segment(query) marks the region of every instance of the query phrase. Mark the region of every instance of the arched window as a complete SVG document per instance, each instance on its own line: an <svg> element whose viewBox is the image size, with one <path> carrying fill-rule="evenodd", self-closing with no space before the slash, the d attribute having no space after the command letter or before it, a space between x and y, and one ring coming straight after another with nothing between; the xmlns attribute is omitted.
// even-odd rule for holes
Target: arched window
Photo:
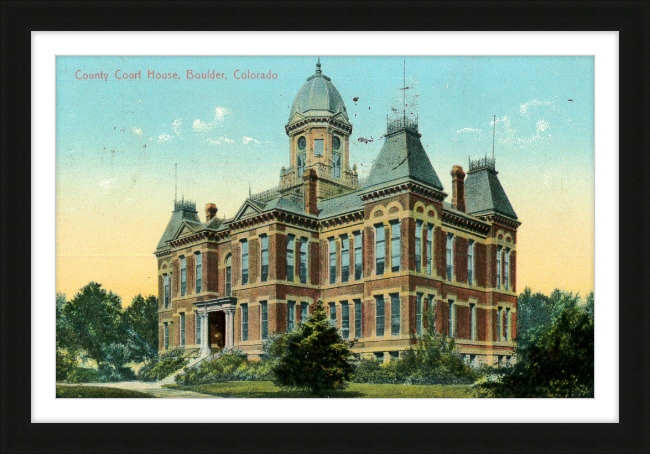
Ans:
<svg viewBox="0 0 650 454"><path fill-rule="evenodd" d="M225 269L226 273L225 280L225 296L231 296L231 282L232 278L231 265L231 254L228 254L225 261Z"/></svg>

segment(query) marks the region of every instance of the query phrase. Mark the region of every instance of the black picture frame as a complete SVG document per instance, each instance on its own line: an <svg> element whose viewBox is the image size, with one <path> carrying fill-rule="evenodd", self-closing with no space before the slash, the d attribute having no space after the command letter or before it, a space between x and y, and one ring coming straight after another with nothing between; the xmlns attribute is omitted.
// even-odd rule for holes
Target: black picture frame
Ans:
<svg viewBox="0 0 650 454"><path fill-rule="evenodd" d="M1 176L2 218L1 389L1 452L170 452L301 453L324 452L480 452L484 453L539 452L646 452L650 451L649 340L649 183L649 35L650 7L648 1L590 2L482 1L470 2L157 2L2 2L2 22L2 95ZM310 30L428 30L571 31L618 30L620 41L619 161L620 263L619 277L620 363L619 387L620 422L616 424L404 424L388 427L384 424L214 424L34 424L30 422L30 286L39 284L30 278L30 226L36 219L27 222L32 204L39 201L30 199L30 32L34 30L288 30L305 27L298 24L307 24ZM314 399L314 411L318 411L318 401Z"/></svg>

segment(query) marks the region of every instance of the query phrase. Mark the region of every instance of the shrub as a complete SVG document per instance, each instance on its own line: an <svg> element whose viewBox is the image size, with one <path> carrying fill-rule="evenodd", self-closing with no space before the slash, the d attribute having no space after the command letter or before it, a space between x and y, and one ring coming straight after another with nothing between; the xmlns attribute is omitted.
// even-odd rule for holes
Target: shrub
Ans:
<svg viewBox="0 0 650 454"><path fill-rule="evenodd" d="M176 382L180 384L189 385L208 384L225 382L230 381L258 381L271 380L272 376L272 364L269 360L253 361L249 361L243 353L236 351L225 353L210 361L206 361L201 363L196 367L188 369L182 374L176 377Z"/></svg>
<svg viewBox="0 0 650 454"><path fill-rule="evenodd" d="M76 367L77 362L75 357L66 351L57 348L56 353L56 381L63 381L67 379L69 374L73 371Z"/></svg>
<svg viewBox="0 0 650 454"><path fill-rule="evenodd" d="M188 359L183 357L184 350L179 348L167 351L157 356L149 362L140 368L137 375L137 379L141 381L155 381L160 380L179 370L186 366L189 361Z"/></svg>
<svg viewBox="0 0 650 454"><path fill-rule="evenodd" d="M72 383L80 383L99 382L101 375L99 371L91 368L76 367L71 370L67 376L66 381Z"/></svg>

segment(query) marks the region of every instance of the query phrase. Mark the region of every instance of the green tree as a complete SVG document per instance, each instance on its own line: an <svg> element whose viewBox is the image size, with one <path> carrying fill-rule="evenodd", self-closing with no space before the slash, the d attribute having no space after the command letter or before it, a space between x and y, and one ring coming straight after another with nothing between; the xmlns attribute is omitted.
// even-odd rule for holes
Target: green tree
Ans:
<svg viewBox="0 0 650 454"><path fill-rule="evenodd" d="M346 381L350 380L353 369L348 360L351 354L347 344L343 340L335 327L331 326L327 318L323 302L319 300L310 308L312 313L307 321L301 324L296 330L289 334L286 350L279 363L273 370L274 376L274 381L276 385L310 390L315 396L322 396L326 391L344 388Z"/></svg>
<svg viewBox="0 0 650 454"><path fill-rule="evenodd" d="M126 338L130 339L132 345L130 347L135 355L144 359L150 358L155 354L158 349L158 299L154 296L149 296L145 298L141 295L137 295L123 313L123 321L127 326L124 333Z"/></svg>

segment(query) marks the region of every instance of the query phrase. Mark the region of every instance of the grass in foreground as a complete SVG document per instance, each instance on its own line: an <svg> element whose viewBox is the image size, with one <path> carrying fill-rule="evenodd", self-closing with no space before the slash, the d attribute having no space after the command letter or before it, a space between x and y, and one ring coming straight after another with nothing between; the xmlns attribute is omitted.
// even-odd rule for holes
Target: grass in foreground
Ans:
<svg viewBox="0 0 650 454"><path fill-rule="evenodd" d="M152 398L152 395L136 391L110 388L87 386L70 386L56 385L56 397L59 398Z"/></svg>
<svg viewBox="0 0 650 454"><path fill-rule="evenodd" d="M351 383L346 390L331 392L324 397L337 398L470 398L479 397L477 392L468 385L410 385L388 384L365 384ZM271 381L257 382L246 382L238 381L214 384L188 386L174 385L165 385L167 387L223 397L242 398L307 398L314 397L310 392L287 389L276 387Z"/></svg>

